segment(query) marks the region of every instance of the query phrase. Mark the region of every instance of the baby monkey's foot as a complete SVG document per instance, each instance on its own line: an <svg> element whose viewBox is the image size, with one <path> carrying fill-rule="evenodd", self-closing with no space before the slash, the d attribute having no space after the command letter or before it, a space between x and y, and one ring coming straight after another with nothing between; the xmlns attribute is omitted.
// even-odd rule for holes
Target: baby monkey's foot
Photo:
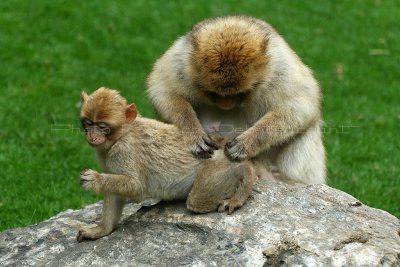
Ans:
<svg viewBox="0 0 400 267"><path fill-rule="evenodd" d="M218 208L218 212L223 212L226 210L228 210L228 214L231 214L236 210L243 206L244 202L242 201L237 200L233 199L222 200Z"/></svg>
<svg viewBox="0 0 400 267"><path fill-rule="evenodd" d="M77 240L78 242L87 241L92 241L104 236L105 236L111 233L111 231L107 231L103 226L99 225L98 226L92 227L84 227L80 229L78 233Z"/></svg>
<svg viewBox="0 0 400 267"><path fill-rule="evenodd" d="M80 173L80 184L82 188L89 191L93 191L98 192L98 181L100 177L100 174L94 170L88 169L89 170L85 170Z"/></svg>

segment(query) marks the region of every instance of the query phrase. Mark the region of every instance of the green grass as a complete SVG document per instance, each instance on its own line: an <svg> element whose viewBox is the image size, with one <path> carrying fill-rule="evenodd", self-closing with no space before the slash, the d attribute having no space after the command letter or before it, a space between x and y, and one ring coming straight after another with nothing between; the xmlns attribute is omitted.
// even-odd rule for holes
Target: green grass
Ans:
<svg viewBox="0 0 400 267"><path fill-rule="evenodd" d="M326 125L325 141L328 153L329 185L350 193L366 204L400 216L400 152L400 81L398 73L400 66L400 29L399 25L400 11L396 0L286 1L144 1L94 1L15 0L0 2L0 231L38 222L69 208L77 209L100 198L83 191L78 186L78 173L85 168L99 169L93 152L80 133L78 120L80 91L84 89L91 91L103 85L119 89L131 101L135 101L144 116L153 116L152 108L146 97L144 83L153 63L177 37L188 31L193 24L207 17L229 14L251 15L267 20L278 30L301 57L314 71L324 91L324 114ZM342 75L337 74L338 68L344 70Z"/></svg>

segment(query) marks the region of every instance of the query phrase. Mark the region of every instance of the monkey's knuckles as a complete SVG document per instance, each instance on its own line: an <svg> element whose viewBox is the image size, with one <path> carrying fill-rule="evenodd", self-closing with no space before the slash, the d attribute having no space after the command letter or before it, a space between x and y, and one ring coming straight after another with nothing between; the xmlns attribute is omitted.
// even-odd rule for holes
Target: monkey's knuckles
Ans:
<svg viewBox="0 0 400 267"><path fill-rule="evenodd" d="M92 170L88 169L90 170L86 170L80 173L80 185L83 189L88 190L96 190L96 183L99 176L99 173L95 172L97 171Z"/></svg>
<svg viewBox="0 0 400 267"><path fill-rule="evenodd" d="M249 158L249 154L247 151L247 149L243 142L237 139L234 139L233 141L226 143L224 151L226 156L232 161L241 161L245 160Z"/></svg>
<svg viewBox="0 0 400 267"><path fill-rule="evenodd" d="M214 152L217 148L217 146L212 140L207 137L201 136L203 137L201 137L195 141L193 145L191 145L191 150L194 155L200 158L211 158Z"/></svg>
<svg viewBox="0 0 400 267"><path fill-rule="evenodd" d="M232 214L233 212L241 207L242 207L243 204L237 201L233 201L229 199L227 200L223 200L219 206L218 208L218 212L225 212L227 209L228 213L228 214Z"/></svg>

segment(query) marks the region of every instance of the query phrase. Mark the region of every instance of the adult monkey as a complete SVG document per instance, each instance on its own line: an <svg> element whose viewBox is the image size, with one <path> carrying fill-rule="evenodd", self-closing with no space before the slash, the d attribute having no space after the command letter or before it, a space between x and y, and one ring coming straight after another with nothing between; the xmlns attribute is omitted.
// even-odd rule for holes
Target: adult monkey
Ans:
<svg viewBox="0 0 400 267"><path fill-rule="evenodd" d="M321 96L319 86L308 67L304 65L300 59L279 34L267 23L255 18L240 16L228 16L205 20L195 25L191 31L177 40L156 63L148 79L148 94L155 108L163 120L173 123L187 133L186 137L192 144L192 152L199 157L211 157L216 147L209 135L216 133L232 139L225 146L225 153L232 161L240 161L250 159L266 164L272 162L277 168L281 177L286 180L308 184L324 183L326 175L325 166L325 153L320 130L322 120L320 108Z"/></svg>

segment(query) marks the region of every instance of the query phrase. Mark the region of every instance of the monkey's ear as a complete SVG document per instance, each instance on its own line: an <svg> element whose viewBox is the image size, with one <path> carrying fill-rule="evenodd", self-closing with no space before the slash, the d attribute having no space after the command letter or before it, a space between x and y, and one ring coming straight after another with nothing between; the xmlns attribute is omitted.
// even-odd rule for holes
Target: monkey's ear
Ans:
<svg viewBox="0 0 400 267"><path fill-rule="evenodd" d="M127 122L130 122L134 120L137 116L137 109L135 104L133 103L129 105L128 105L125 111L125 114Z"/></svg>
<svg viewBox="0 0 400 267"><path fill-rule="evenodd" d="M82 91L81 94L81 99L82 103L86 101L88 97L88 94L84 91Z"/></svg>

